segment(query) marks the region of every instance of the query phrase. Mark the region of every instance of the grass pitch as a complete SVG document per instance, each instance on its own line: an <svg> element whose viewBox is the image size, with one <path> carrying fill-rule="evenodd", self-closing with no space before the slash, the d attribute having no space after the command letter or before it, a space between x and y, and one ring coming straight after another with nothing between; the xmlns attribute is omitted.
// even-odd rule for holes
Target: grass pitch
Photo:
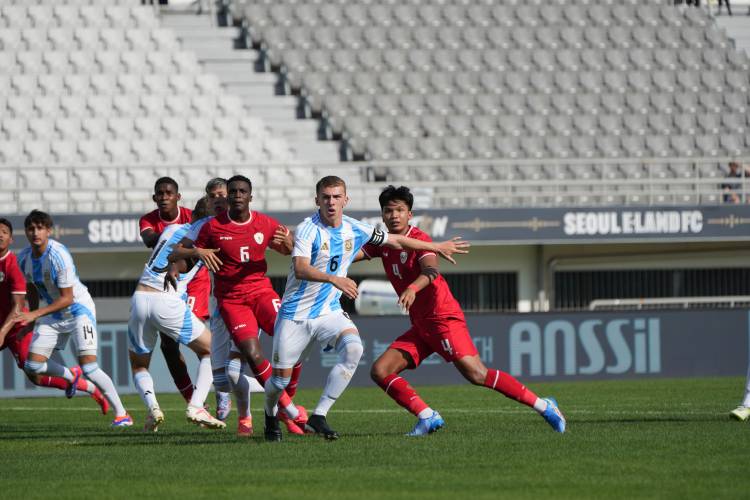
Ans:
<svg viewBox="0 0 750 500"><path fill-rule="evenodd" d="M145 409L135 395L124 399L137 424L127 430L112 430L88 397L0 400L0 496L7 498L178 498L490 498L746 498L749 490L750 423L731 422L727 413L737 404L745 381L740 378L695 379L531 384L536 393L556 396L568 420L568 433L559 436L534 412L489 390L466 386L418 388L424 399L441 413L448 424L443 430L425 438L404 438L414 419L375 388L349 389L329 414L329 423L343 435L336 443L311 436L286 436L281 444L262 441L262 395L255 395L253 406L257 436L247 441L235 438L236 414L233 410L227 431L208 431L193 426L184 421L184 404L176 395L159 396L167 419L156 436L141 432ZM296 398L299 403L312 408L320 391L304 390Z"/></svg>

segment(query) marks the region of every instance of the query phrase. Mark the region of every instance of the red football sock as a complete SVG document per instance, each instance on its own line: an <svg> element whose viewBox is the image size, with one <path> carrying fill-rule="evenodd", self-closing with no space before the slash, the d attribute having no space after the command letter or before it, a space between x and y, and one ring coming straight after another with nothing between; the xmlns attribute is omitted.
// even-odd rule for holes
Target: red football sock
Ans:
<svg viewBox="0 0 750 500"><path fill-rule="evenodd" d="M189 375L185 374L178 379L174 379L175 384L181 394L185 400L189 403L192 397L194 388L191 380Z"/></svg>
<svg viewBox="0 0 750 500"><path fill-rule="evenodd" d="M302 363L298 363L293 366L290 382L286 389L286 393L288 394L290 398L294 398L297 390L299 380L302 367Z"/></svg>
<svg viewBox="0 0 750 500"><path fill-rule="evenodd" d="M522 384L513 376L500 370L488 369L486 379L485 377L484 386L497 391L509 398L514 399L528 406L532 407L537 399L536 395Z"/></svg>
<svg viewBox="0 0 750 500"><path fill-rule="evenodd" d="M255 375L255 377L263 387L272 374L272 368L270 362L264 359L263 362L256 366L250 365ZM285 390L281 395L279 401L279 408L287 408L292 402L290 397Z"/></svg>
<svg viewBox="0 0 750 500"><path fill-rule="evenodd" d="M69 382L63 378L59 377L41 376L39 379L39 386L55 388L62 390L66 390L69 384ZM80 385L77 387L80 388Z"/></svg>
<svg viewBox="0 0 750 500"><path fill-rule="evenodd" d="M389 396L397 402L401 406L416 416L425 409L429 406L423 401L412 387L408 383L405 379L396 374L390 374L381 381L379 385L385 392Z"/></svg>

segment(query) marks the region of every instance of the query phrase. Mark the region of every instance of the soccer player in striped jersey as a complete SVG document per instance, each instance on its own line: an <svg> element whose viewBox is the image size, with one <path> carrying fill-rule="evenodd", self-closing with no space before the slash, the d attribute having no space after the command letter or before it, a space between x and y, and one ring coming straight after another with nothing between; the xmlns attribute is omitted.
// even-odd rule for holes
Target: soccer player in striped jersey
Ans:
<svg viewBox="0 0 750 500"><path fill-rule="evenodd" d="M481 360L469 334L463 312L444 279L439 273L437 258L433 252L403 250L397 253L375 245L365 245L356 259L380 257L386 274L399 296L399 304L409 312L412 325L408 331L396 339L371 367L371 377L394 401L417 417L417 421L409 436L422 436L436 431L445 425L441 415L426 404L400 374L405 369L416 369L423 360L433 353L437 353L453 365L472 384L489 388L535 409L558 432L564 432L566 421L553 398L541 399L510 374L486 367ZM431 242L429 235L408 223L412 217L413 196L408 188L389 186L379 196L383 220L391 237L396 234Z"/></svg>
<svg viewBox="0 0 750 500"><path fill-rule="evenodd" d="M0 351L8 347L19 368L23 371L29 352L29 347L33 336L31 332L34 325L15 322L14 315L20 311L26 311L25 302L27 288L26 281L19 267L16 256L10 250L13 230L11 222L4 218L0 218L0 321ZM77 390L87 392L100 406L102 413L106 415L109 408L109 403L94 384L84 378L80 378L77 384ZM60 389L67 392L70 385L65 378L35 375L28 377L35 385Z"/></svg>
<svg viewBox="0 0 750 500"><path fill-rule="evenodd" d="M20 268L27 282L32 283L41 307L29 312L19 311L14 318L17 323L35 323L33 336L24 369L29 376L45 375L65 378L70 384L67 394L75 395L80 378L84 376L100 389L114 409L115 415L112 427L127 427L132 425L132 419L125 410L111 378L97 364L97 335L94 303L86 288L80 281L71 255L65 246L50 237L53 225L52 219L48 214L34 209L24 220L25 232L30 245L21 251L19 256ZM49 358L53 350L64 348L72 334L80 366L69 369Z"/></svg>
<svg viewBox="0 0 750 500"><path fill-rule="evenodd" d="M181 199L177 182L172 177L161 177L154 183L154 192L152 199L157 206L156 209L142 216L139 221L139 228L141 237L147 248L153 249L161 234L167 226L174 224L189 224L192 218L191 209L177 205ZM161 335L160 347L169 371L178 390L186 401L191 401L193 387L184 358L180 352L179 344L166 335ZM198 307L202 306L199 301ZM195 286L199 286L197 282Z"/></svg>
<svg viewBox="0 0 750 500"><path fill-rule="evenodd" d="M173 224L164 229L145 267L131 300L131 312L128 324L128 333L130 345L130 361L135 385L148 410L144 430L155 433L165 417L156 399L153 380L148 370L152 353L159 333L188 346L199 358L198 374L195 387L186 411L188 421L211 428L224 428L225 424L208 413L204 406L212 381L210 354L211 334L200 319L192 312L186 300L188 284L202 267L202 263L197 263L193 268L178 276L174 289L164 284L169 266L169 255L190 229L190 224ZM195 213L196 218L206 214Z"/></svg>
<svg viewBox="0 0 750 500"><path fill-rule="evenodd" d="M439 243L425 242L398 235L388 235L383 230L344 215L343 210L348 200L345 181L335 176L326 176L316 183L316 201L319 211L301 223L295 232L292 266L275 326L273 354L273 375L266 387L265 411L266 415L265 438L270 441L282 440L277 417L277 405L280 395L289 382L294 365L303 358L317 340L327 350L336 350L339 362L332 368L317 406L307 422L305 431L317 433L330 440L338 438L338 433L329 427L326 418L328 411L347 386L355 371L363 352L363 347L357 328L341 308L340 299L342 292L351 298L357 298L357 284L347 276L348 268L362 247L367 244L436 252L453 262L452 253L466 253L467 243L455 240Z"/></svg>

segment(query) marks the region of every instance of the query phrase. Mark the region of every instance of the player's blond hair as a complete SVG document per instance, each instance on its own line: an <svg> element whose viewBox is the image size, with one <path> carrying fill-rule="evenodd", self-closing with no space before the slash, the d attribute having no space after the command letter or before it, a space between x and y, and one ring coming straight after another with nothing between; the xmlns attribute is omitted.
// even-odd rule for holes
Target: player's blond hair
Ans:
<svg viewBox="0 0 750 500"><path fill-rule="evenodd" d="M326 176L320 179L316 184L316 194L319 194L321 190L325 188L332 187L342 186L346 193L346 184L344 180L337 176Z"/></svg>

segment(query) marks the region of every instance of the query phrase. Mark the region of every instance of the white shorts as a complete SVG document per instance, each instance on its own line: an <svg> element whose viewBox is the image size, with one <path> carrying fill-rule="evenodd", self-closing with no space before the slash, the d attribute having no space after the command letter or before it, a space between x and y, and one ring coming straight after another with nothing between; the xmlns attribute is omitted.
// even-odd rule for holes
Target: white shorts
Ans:
<svg viewBox="0 0 750 500"><path fill-rule="evenodd" d="M309 352L313 339L325 347L334 347L340 333L346 330L357 330L355 325L344 311L338 310L314 319L300 320L289 320L278 316L275 324L272 361L273 368L287 369L292 367L305 355Z"/></svg>
<svg viewBox="0 0 750 500"><path fill-rule="evenodd" d="M186 345L199 337L206 329L203 323L190 309L187 303L177 294L136 291L131 300L131 306L130 319L128 323L128 333L130 345L130 350L138 354L146 354L153 351L159 332L163 333L175 340Z"/></svg>
<svg viewBox="0 0 750 500"><path fill-rule="evenodd" d="M97 335L95 316L95 312L86 308L85 314L62 320L39 322L35 325L29 351L49 358L54 350L64 350L72 333L77 356L90 355L97 355Z"/></svg>
<svg viewBox="0 0 750 500"><path fill-rule="evenodd" d="M230 334L220 314L216 311L209 319L210 330L212 335L211 340L211 362L212 370L224 369L226 364L229 359L230 352L234 352L239 353L239 351L233 342Z"/></svg>

